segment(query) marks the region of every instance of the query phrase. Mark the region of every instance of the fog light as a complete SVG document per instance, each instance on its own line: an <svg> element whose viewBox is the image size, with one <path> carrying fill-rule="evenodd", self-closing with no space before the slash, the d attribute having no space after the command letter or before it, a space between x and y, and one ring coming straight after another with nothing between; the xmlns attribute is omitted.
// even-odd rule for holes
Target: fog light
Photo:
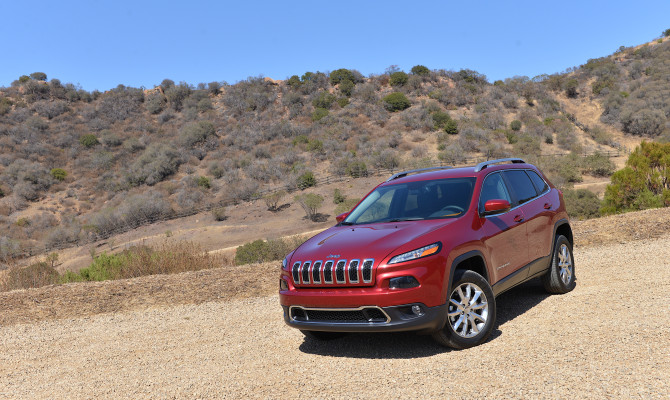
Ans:
<svg viewBox="0 0 670 400"><path fill-rule="evenodd" d="M411 308L413 313L418 316L422 315L421 307L418 305L413 305Z"/></svg>
<svg viewBox="0 0 670 400"><path fill-rule="evenodd" d="M418 281L414 277L410 276L404 276L390 279L389 284L389 289L400 289L413 288L419 286Z"/></svg>
<svg viewBox="0 0 670 400"><path fill-rule="evenodd" d="M280 290L283 291L288 290L288 286L285 280L280 278Z"/></svg>

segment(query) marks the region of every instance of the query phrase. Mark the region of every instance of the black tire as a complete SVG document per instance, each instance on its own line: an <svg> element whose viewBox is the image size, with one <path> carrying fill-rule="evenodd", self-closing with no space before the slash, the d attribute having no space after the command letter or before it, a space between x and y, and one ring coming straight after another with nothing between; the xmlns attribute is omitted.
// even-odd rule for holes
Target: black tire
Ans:
<svg viewBox="0 0 670 400"><path fill-rule="evenodd" d="M575 269L572 245L565 236L559 235L556 239L552 255L551 267L547 273L542 276L542 281L546 291L553 294L564 294L573 290L576 286L575 275Z"/></svg>
<svg viewBox="0 0 670 400"><path fill-rule="evenodd" d="M488 282L480 275L473 271L466 271L456 271L447 300L448 305L446 322L443 328L433 333L433 338L441 345L457 349L463 349L479 345L488 339L495 325L496 313L496 301L492 290ZM458 289L464 294L464 287L467 291L475 288L481 292L478 296L474 294L464 298L469 301L463 302L463 298L459 294ZM452 299L462 299L457 301L469 304L466 309L457 308L452 303ZM479 318L467 318L480 310ZM486 314L484 322L474 323L484 315L484 310ZM486 310L481 307L483 300L484 298L486 305ZM458 323L459 319L466 322ZM480 303L474 304L477 300ZM457 325L456 330L453 325Z"/></svg>
<svg viewBox="0 0 670 400"><path fill-rule="evenodd" d="M308 338L313 339L319 341L327 341L337 339L346 336L346 332L329 332L319 331L299 330Z"/></svg>

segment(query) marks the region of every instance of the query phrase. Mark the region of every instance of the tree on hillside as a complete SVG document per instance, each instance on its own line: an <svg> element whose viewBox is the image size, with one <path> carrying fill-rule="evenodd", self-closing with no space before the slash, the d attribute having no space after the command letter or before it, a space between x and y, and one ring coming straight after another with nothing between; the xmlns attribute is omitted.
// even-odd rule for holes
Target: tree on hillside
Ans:
<svg viewBox="0 0 670 400"><path fill-rule="evenodd" d="M668 30L667 28L664 32L663 30L663 36L666 37L670 37L670 28Z"/></svg>
<svg viewBox="0 0 670 400"><path fill-rule="evenodd" d="M601 209L601 214L611 214L659 207L670 206L670 143L663 144L643 141L628 158L625 168L614 173L611 180L611 184L607 187Z"/></svg>

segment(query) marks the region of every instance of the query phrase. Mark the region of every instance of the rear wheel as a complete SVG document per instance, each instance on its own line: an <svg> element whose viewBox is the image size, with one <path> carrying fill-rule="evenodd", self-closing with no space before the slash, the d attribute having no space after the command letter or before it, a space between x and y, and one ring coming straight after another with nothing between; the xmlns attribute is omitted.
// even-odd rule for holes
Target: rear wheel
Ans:
<svg viewBox="0 0 670 400"><path fill-rule="evenodd" d="M561 235L557 237L553 253L552 262L550 269L546 274L541 277L545 288L549 293L560 294L568 293L574 289L576 285L575 278L575 270L574 261L571 244L565 236Z"/></svg>
<svg viewBox="0 0 670 400"><path fill-rule="evenodd" d="M492 332L496 316L496 307L494 295L488 282L476 272L467 270L468 271L457 271L452 286L452 290L448 298L447 321L444 327L433 334L433 338L442 345L458 349L463 349L475 346L484 342Z"/></svg>
<svg viewBox="0 0 670 400"><path fill-rule="evenodd" d="M330 332L318 331L300 330L306 337L312 339L320 341L327 341L337 339L345 336L347 334L344 332Z"/></svg>

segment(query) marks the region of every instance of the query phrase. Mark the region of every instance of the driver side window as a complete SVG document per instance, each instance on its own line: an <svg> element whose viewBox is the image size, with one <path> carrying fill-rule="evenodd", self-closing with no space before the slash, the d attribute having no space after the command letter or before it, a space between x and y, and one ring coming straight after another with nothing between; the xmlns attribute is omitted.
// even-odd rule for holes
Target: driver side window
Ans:
<svg viewBox="0 0 670 400"><path fill-rule="evenodd" d="M511 199L504 182L500 173L493 173L486 177L482 186L480 197L479 208L480 212L484 210L484 205L488 200L497 199L501 199L506 200L511 203Z"/></svg>

